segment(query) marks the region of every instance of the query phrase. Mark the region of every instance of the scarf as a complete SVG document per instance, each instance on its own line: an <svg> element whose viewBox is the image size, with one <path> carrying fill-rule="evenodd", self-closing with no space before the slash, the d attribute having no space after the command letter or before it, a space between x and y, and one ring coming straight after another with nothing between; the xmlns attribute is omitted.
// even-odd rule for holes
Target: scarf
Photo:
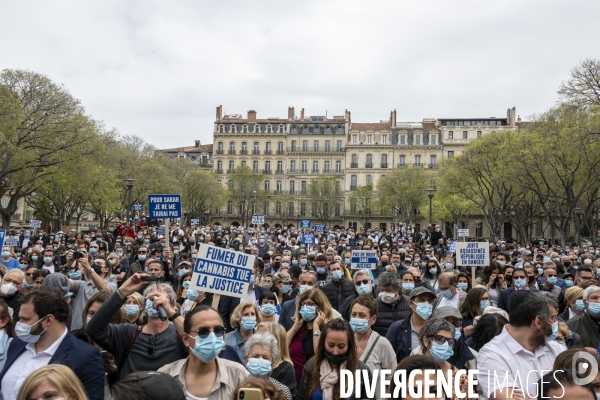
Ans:
<svg viewBox="0 0 600 400"><path fill-rule="evenodd" d="M339 381L338 369L333 370L328 362L325 358L321 363L320 368L320 386L322 390L322 396L323 400L333 400L333 388ZM345 362L340 366L340 370L341 369L345 368L346 363Z"/></svg>

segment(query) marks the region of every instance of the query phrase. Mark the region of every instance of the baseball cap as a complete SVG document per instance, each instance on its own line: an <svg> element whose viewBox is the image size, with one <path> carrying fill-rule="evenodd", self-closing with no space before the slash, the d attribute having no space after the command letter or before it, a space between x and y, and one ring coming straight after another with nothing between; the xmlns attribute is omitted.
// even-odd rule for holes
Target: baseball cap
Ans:
<svg viewBox="0 0 600 400"><path fill-rule="evenodd" d="M454 317L458 319L462 319L463 318L459 311L455 307L447 306L437 307L434 313L434 317L445 318L450 317Z"/></svg>
<svg viewBox="0 0 600 400"><path fill-rule="evenodd" d="M140 384L146 396L153 400L180 400L185 397L182 387L176 379L165 373L151 371L143 372L147 375L140 378Z"/></svg>
<svg viewBox="0 0 600 400"><path fill-rule="evenodd" d="M410 294L409 299L411 300L416 297L423 294L428 294L433 298L435 298L435 294L425 287L422 286L414 288Z"/></svg>

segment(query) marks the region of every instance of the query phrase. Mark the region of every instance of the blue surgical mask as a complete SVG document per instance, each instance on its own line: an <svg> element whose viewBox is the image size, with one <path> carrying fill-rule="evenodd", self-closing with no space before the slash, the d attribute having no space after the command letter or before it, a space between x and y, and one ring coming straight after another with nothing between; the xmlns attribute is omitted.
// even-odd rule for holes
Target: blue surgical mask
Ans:
<svg viewBox="0 0 600 400"><path fill-rule="evenodd" d="M144 254L140 254L139 256L138 254L138 259L141 261L145 261L146 259L146 255Z"/></svg>
<svg viewBox="0 0 600 400"><path fill-rule="evenodd" d="M537 271L538 271L538 275L542 276L544 272L543 268L538 268Z"/></svg>
<svg viewBox="0 0 600 400"><path fill-rule="evenodd" d="M160 315L158 310L153 308L152 306L153 302L149 299L146 300L146 304L145 306L148 317L158 318L159 316Z"/></svg>
<svg viewBox="0 0 600 400"><path fill-rule="evenodd" d="M195 356L205 363L210 363L214 360L224 347L225 345L223 337L217 337L212 331L207 337L203 339L198 336L195 339L195 344L193 349L191 350L193 355Z"/></svg>
<svg viewBox="0 0 600 400"><path fill-rule="evenodd" d="M585 305L583 300L579 299L577 299L575 305L575 309L580 312L585 310Z"/></svg>
<svg viewBox="0 0 600 400"><path fill-rule="evenodd" d="M298 260L292 260L292 264L293 266L297 266L298 264Z"/></svg>
<svg viewBox="0 0 600 400"><path fill-rule="evenodd" d="M186 298L191 301L195 301L198 296L198 294L197 290L189 289L187 289L186 292Z"/></svg>
<svg viewBox="0 0 600 400"><path fill-rule="evenodd" d="M571 280L565 280L565 282L564 283L566 288L570 288L570 287L574 286L574 282Z"/></svg>
<svg viewBox="0 0 600 400"><path fill-rule="evenodd" d="M265 315L269 316L274 314L276 310L276 306L272 304L268 303L263 305L260 308L261 313Z"/></svg>
<svg viewBox="0 0 600 400"><path fill-rule="evenodd" d="M29 238L30 236L31 235L27 233L25 234L24 235L25 238Z"/></svg>
<svg viewBox="0 0 600 400"><path fill-rule="evenodd" d="M89 251L92 255L93 254L97 252L97 249L93 247L90 247Z"/></svg>
<svg viewBox="0 0 600 400"><path fill-rule="evenodd" d="M488 307L491 305L489 300L483 300L482 302L481 300L480 307L481 311L483 311Z"/></svg>
<svg viewBox="0 0 600 400"><path fill-rule="evenodd" d="M134 316L138 314L140 310L140 307L137 305L133 305L127 304L125 307L128 318Z"/></svg>
<svg viewBox="0 0 600 400"><path fill-rule="evenodd" d="M309 285L300 285L299 289L299 293L297 294L302 294L304 291L313 289L313 286Z"/></svg>
<svg viewBox="0 0 600 400"><path fill-rule="evenodd" d="M249 358L246 367L249 373L254 377L259 378L263 378L271 373L271 362L265 359L259 358Z"/></svg>
<svg viewBox="0 0 600 400"><path fill-rule="evenodd" d="M347 258L346 259L345 257L344 262L346 265L350 265L351 263L351 259Z"/></svg>
<svg viewBox="0 0 600 400"><path fill-rule="evenodd" d="M182 269L179 270L179 275L181 276L189 272L191 270L187 269L182 268Z"/></svg>
<svg viewBox="0 0 600 400"><path fill-rule="evenodd" d="M367 331L369 327L368 320L359 318L351 318L350 321L350 325L352 329L355 333L361 334Z"/></svg>
<svg viewBox="0 0 600 400"><path fill-rule="evenodd" d="M457 287L460 291L465 292L467 291L468 287L468 283L464 282L459 282L458 284L457 282Z"/></svg>
<svg viewBox="0 0 600 400"><path fill-rule="evenodd" d="M52 263L52 258L50 257L44 257L44 260L43 258L44 263L48 264Z"/></svg>
<svg viewBox="0 0 600 400"><path fill-rule="evenodd" d="M444 298L448 299L452 297L453 295L452 290L448 289L446 290L439 291Z"/></svg>
<svg viewBox="0 0 600 400"><path fill-rule="evenodd" d="M256 318L254 317L242 317L242 319L240 325L243 330L247 332L251 331L256 327L257 323Z"/></svg>
<svg viewBox="0 0 600 400"><path fill-rule="evenodd" d="M429 269L430 274L435 275L437 272L437 268L433 268Z"/></svg>
<svg viewBox="0 0 600 400"><path fill-rule="evenodd" d="M361 285L356 285L356 289L358 294L361 295L366 295L371 294L372 290L372 289L371 285L367 284L359 284Z"/></svg>
<svg viewBox="0 0 600 400"><path fill-rule="evenodd" d="M304 266L307 264L307 259L302 259L300 262L301 265Z"/></svg>
<svg viewBox="0 0 600 400"><path fill-rule="evenodd" d="M402 287L404 291L409 292L411 292L414 288L415 287L414 283L402 283Z"/></svg>
<svg viewBox="0 0 600 400"><path fill-rule="evenodd" d="M558 278L554 276L547 278L547 282L552 285L555 285L557 282Z"/></svg>
<svg viewBox="0 0 600 400"><path fill-rule="evenodd" d="M332 278L336 280L338 280L342 279L344 275L343 271L336 271L332 272Z"/></svg>
<svg viewBox="0 0 600 400"><path fill-rule="evenodd" d="M431 348L430 353L432 357L433 357L435 361L440 362L445 361L453 355L453 350L446 341L444 344L439 344L434 341Z"/></svg>
<svg viewBox="0 0 600 400"><path fill-rule="evenodd" d="M600 316L600 303L590 302L592 303L588 303L588 311L593 315L597 317Z"/></svg>
<svg viewBox="0 0 600 400"><path fill-rule="evenodd" d="M514 280L514 286L517 288L521 288L526 286L527 282L525 278L518 278Z"/></svg>
<svg viewBox="0 0 600 400"><path fill-rule="evenodd" d="M1 256L4 258L6 258L10 257L10 252L6 251L2 251L4 252L1 252Z"/></svg>
<svg viewBox="0 0 600 400"><path fill-rule="evenodd" d="M197 259L197 253L192 253L191 256L192 259Z"/></svg>
<svg viewBox="0 0 600 400"><path fill-rule="evenodd" d="M291 290L291 285L282 285L281 290L284 294L286 294L290 292Z"/></svg>
<svg viewBox="0 0 600 400"><path fill-rule="evenodd" d="M555 340L558 335L558 321L555 321L555 322L551 324L552 328L552 332L550 336L546 336L546 343Z"/></svg>
<svg viewBox="0 0 600 400"><path fill-rule="evenodd" d="M39 334L35 335L31 335L31 328L47 317L44 317L39 320L31 325L26 324L21 322L20 321L16 322L15 329L16 336L21 340L28 343L36 343L39 339L41 335L45 332L47 328Z"/></svg>
<svg viewBox="0 0 600 400"><path fill-rule="evenodd" d="M300 313L303 320L307 321L311 321L315 319L316 317L316 308L315 306L311 306L303 305L300 310Z"/></svg>
<svg viewBox="0 0 600 400"><path fill-rule="evenodd" d="M33 255L32 257L31 255L31 258L33 261L37 261L38 260L38 256L37 255Z"/></svg>
<svg viewBox="0 0 600 400"><path fill-rule="evenodd" d="M81 279L81 272L78 271L68 272L68 276L70 279L77 280Z"/></svg>
<svg viewBox="0 0 600 400"><path fill-rule="evenodd" d="M445 268L448 269L453 269L454 267L455 266L451 263L445 263Z"/></svg>
<svg viewBox="0 0 600 400"><path fill-rule="evenodd" d="M460 329L456 328L455 330L454 337L455 340L459 340L462 336L462 331Z"/></svg>
<svg viewBox="0 0 600 400"><path fill-rule="evenodd" d="M183 283L182 281L182 286L184 289L188 289L190 285L191 281L184 281Z"/></svg>
<svg viewBox="0 0 600 400"><path fill-rule="evenodd" d="M178 255L179 254L179 250L175 249L176 250L173 250L174 255Z"/></svg>
<svg viewBox="0 0 600 400"><path fill-rule="evenodd" d="M422 302L420 303L416 303L417 306L415 311L422 319L426 320L431 316L433 307L432 306L432 305L427 302Z"/></svg>
<svg viewBox="0 0 600 400"><path fill-rule="evenodd" d="M326 268L324 267L317 267L317 273L321 275L326 273Z"/></svg>

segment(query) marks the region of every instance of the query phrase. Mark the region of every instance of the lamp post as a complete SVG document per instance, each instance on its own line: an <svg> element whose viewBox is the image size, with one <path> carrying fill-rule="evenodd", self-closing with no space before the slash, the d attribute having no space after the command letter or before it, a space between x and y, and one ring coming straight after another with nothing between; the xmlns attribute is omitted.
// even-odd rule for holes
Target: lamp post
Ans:
<svg viewBox="0 0 600 400"><path fill-rule="evenodd" d="M429 197L429 225L432 226L432 198L434 197L436 190L435 188L428 188L430 189L426 189L427 196Z"/></svg>
<svg viewBox="0 0 600 400"><path fill-rule="evenodd" d="M576 224L577 222L576 231L576 236L575 240L577 245L580 246L581 244L581 216L584 212L583 208L578 207L573 210L573 211L576 216Z"/></svg>
<svg viewBox="0 0 600 400"><path fill-rule="evenodd" d="M256 214L256 200L257 194L256 190L253 190L254 199L253 208L253 214Z"/></svg>
<svg viewBox="0 0 600 400"><path fill-rule="evenodd" d="M134 179L128 178L129 179L124 179L124 184L126 187L128 192L127 213L127 224L131 223L130 222L131 208L131 193L132 189L136 182Z"/></svg>

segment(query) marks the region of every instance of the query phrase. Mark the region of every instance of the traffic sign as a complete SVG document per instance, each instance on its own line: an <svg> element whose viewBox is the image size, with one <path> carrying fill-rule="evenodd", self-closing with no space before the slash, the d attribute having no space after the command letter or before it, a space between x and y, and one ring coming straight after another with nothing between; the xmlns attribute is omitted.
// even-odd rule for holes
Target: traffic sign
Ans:
<svg viewBox="0 0 600 400"><path fill-rule="evenodd" d="M181 195L177 194L148 194L149 217L153 219L158 218L162 219L173 218L182 218L181 203Z"/></svg>

